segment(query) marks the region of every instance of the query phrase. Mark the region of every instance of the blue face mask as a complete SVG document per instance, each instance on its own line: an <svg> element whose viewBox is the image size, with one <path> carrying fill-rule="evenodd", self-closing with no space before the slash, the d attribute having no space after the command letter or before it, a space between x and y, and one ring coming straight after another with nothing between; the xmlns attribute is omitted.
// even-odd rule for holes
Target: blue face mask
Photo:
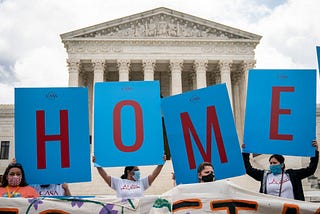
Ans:
<svg viewBox="0 0 320 214"><path fill-rule="evenodd" d="M140 178L140 171L134 171L134 173L133 177L135 181L138 181Z"/></svg>
<svg viewBox="0 0 320 214"><path fill-rule="evenodd" d="M270 165L270 171L275 175L280 174L282 171L282 164L278 164L276 165Z"/></svg>

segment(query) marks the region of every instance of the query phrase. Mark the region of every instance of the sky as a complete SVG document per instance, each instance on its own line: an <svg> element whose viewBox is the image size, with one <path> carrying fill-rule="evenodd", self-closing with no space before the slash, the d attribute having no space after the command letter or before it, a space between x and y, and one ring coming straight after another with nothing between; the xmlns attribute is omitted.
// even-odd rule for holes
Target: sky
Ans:
<svg viewBox="0 0 320 214"><path fill-rule="evenodd" d="M262 39L256 49L256 68L267 69L318 69L316 50L316 46L320 46L320 15L319 11L320 5L320 0L177 0L87 0L0 0L0 104L14 104L14 87L68 87L67 53L61 41L60 34L134 14L160 7L164 7L216 22L256 34L261 35Z"/></svg>

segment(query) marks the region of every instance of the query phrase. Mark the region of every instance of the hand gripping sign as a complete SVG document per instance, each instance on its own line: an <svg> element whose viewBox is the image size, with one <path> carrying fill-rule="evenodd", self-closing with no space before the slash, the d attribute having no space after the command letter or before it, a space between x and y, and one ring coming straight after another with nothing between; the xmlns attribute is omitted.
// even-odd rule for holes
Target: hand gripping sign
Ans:
<svg viewBox="0 0 320 214"><path fill-rule="evenodd" d="M278 154L298 156L314 156L314 149L310 143L316 138L316 70L260 70L254 69L249 71L247 99L246 106L245 128L244 137L245 148L244 151L261 154Z"/></svg>
<svg viewBox="0 0 320 214"><path fill-rule="evenodd" d="M216 179L220 179L242 175L245 173L244 169L237 135L230 105L227 89L225 84L220 84L174 96L169 97L162 99L162 108L164 116L167 135L175 173L177 184L184 183L194 183L198 182L197 173L197 168L200 163L205 161L213 163Z"/></svg>
<svg viewBox="0 0 320 214"><path fill-rule="evenodd" d="M96 163L101 166L115 166L138 165L148 165L163 164L164 145L162 131L162 123L160 107L160 89L158 81L132 81L128 82L107 82L95 84L94 105L94 154L96 157Z"/></svg>
<svg viewBox="0 0 320 214"><path fill-rule="evenodd" d="M33 184L51 184L67 182L91 181L90 157L89 130L88 123L88 92L86 88L15 88L15 146L17 162L22 163L27 176L28 183Z"/></svg>

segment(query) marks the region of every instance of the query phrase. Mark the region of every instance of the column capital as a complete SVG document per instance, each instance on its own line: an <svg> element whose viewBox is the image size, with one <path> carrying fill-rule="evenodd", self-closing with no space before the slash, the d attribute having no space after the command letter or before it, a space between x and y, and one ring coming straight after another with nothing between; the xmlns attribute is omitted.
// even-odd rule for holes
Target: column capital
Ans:
<svg viewBox="0 0 320 214"><path fill-rule="evenodd" d="M69 71L70 72L79 72L80 64L80 59L68 59L66 60Z"/></svg>
<svg viewBox="0 0 320 214"><path fill-rule="evenodd" d="M204 71L205 72L208 66L208 60L204 59L198 59L194 61L194 67L197 72L202 71Z"/></svg>
<svg viewBox="0 0 320 214"><path fill-rule="evenodd" d="M174 71L179 70L181 71L183 67L183 59L171 59L170 61L170 65L169 65L171 72Z"/></svg>
<svg viewBox="0 0 320 214"><path fill-rule="evenodd" d="M256 63L256 61L254 60L246 60L248 61L243 61L242 65L240 66L242 66L242 70L244 71L248 71L250 69L254 68Z"/></svg>
<svg viewBox="0 0 320 214"><path fill-rule="evenodd" d="M154 70L156 64L156 60L152 59L143 59L142 61L142 65L145 70Z"/></svg>
<svg viewBox="0 0 320 214"><path fill-rule="evenodd" d="M69 77L68 84L70 86L79 86L79 77L81 62L80 64L80 59L67 59L67 64L69 73Z"/></svg>
<svg viewBox="0 0 320 214"><path fill-rule="evenodd" d="M121 59L117 60L117 65L119 69L119 70L124 69L129 69L130 65L130 60L128 59Z"/></svg>
<svg viewBox="0 0 320 214"><path fill-rule="evenodd" d="M104 71L105 63L106 65L105 60L98 59L94 59L90 62L92 62L92 67L93 65L94 72L99 71Z"/></svg>
<svg viewBox="0 0 320 214"><path fill-rule="evenodd" d="M225 71L229 71L232 65L233 61L231 60L220 60L219 63L219 67L222 72Z"/></svg>

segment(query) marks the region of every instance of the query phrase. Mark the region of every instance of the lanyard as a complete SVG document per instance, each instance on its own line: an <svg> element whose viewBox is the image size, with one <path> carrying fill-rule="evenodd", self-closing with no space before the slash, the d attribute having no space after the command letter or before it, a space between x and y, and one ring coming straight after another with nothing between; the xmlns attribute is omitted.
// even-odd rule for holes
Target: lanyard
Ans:
<svg viewBox="0 0 320 214"><path fill-rule="evenodd" d="M9 191L9 187L7 186L6 188L8 196L10 199L13 195L14 197L14 194L18 191L20 187L18 187L20 186L16 187L16 189L12 192Z"/></svg>
<svg viewBox="0 0 320 214"><path fill-rule="evenodd" d="M284 173L282 170L282 173L280 183L279 194L279 198L281 196L282 186Z"/></svg>

